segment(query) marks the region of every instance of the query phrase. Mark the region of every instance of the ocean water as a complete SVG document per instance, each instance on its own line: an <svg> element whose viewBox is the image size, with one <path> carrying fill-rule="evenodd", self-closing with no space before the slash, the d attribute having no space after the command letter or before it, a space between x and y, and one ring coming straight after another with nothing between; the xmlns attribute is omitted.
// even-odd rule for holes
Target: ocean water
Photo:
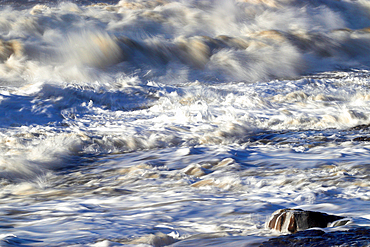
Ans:
<svg viewBox="0 0 370 247"><path fill-rule="evenodd" d="M273 211L283 208L299 208L319 211L352 218L349 225L370 225L370 129L370 2L365 0L190 0L52 1L0 0L0 246L251 246L281 234L265 228L265 223Z"/></svg>

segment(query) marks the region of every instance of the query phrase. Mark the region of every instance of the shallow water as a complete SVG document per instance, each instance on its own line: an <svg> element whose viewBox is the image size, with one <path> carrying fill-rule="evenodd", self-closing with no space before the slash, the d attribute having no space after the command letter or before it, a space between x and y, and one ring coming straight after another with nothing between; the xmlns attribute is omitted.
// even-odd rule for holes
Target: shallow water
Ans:
<svg viewBox="0 0 370 247"><path fill-rule="evenodd" d="M21 2L1 1L0 18L0 246L108 246L133 245L166 246L249 246L281 234L265 229L265 222L276 209L291 207L320 211L353 218L351 224L369 225L370 178L367 174L370 144L370 69L368 65L370 50L370 4L366 1L302 1L296 0L266 1L200 1L135 1L124 0L99 3L88 1L61 2L47 1Z"/></svg>

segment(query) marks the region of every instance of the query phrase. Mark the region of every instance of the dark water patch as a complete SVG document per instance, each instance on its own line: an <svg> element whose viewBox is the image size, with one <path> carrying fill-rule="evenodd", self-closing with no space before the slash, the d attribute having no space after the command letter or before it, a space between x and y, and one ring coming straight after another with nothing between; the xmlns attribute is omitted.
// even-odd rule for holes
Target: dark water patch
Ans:
<svg viewBox="0 0 370 247"><path fill-rule="evenodd" d="M362 142L366 141L366 142L370 141L370 137L366 136L359 136L361 137L357 137L352 140L355 141L362 141Z"/></svg>
<svg viewBox="0 0 370 247"><path fill-rule="evenodd" d="M348 134L354 134L349 132L346 133L340 130L334 129L328 129L324 130L290 130L268 131L264 131L259 133L251 138L251 143L261 144L276 145L285 145L298 146L308 144L313 144L316 146L327 143L332 142L338 143L351 140Z"/></svg>
<svg viewBox="0 0 370 247"><path fill-rule="evenodd" d="M358 125L351 128L348 130L352 130L357 131L355 130L364 131L369 131L370 125L370 124L360 124L362 125Z"/></svg>
<svg viewBox="0 0 370 247"><path fill-rule="evenodd" d="M334 143L338 145L344 142L366 142L370 141L370 125L364 124L365 125L360 125L346 129L341 130L339 129L309 130L291 130L267 131L263 131L250 138L250 144L267 145L287 145L293 147L303 146L307 148L310 148L318 146L324 146L330 143Z"/></svg>
<svg viewBox="0 0 370 247"><path fill-rule="evenodd" d="M341 231L329 232L325 233L324 231L315 229L311 230L308 230L289 235L280 236L276 238L273 238L268 241L263 242L259 247L268 247L272 246L281 247L299 246L306 247L333 246L370 246L370 227L359 227L346 231Z"/></svg>

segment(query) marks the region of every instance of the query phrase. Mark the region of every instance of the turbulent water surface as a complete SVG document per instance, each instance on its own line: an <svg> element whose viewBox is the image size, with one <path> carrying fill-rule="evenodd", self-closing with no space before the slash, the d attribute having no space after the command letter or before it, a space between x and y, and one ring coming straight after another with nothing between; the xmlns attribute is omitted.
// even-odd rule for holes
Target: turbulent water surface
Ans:
<svg viewBox="0 0 370 247"><path fill-rule="evenodd" d="M265 222L274 210L287 207L314 210L353 218L350 225L370 225L370 179L369 175L370 135L370 2L366 0L170 0L72 1L22 1L0 0L0 246L119 246L123 245L174 246L247 246L259 243L279 234L265 228Z"/></svg>

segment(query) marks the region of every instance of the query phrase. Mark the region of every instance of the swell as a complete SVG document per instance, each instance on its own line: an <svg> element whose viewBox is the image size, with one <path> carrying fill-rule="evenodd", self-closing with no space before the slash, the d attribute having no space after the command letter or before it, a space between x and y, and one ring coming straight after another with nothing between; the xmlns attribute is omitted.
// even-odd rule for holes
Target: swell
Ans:
<svg viewBox="0 0 370 247"><path fill-rule="evenodd" d="M62 3L56 6L38 5L26 10L15 10L3 8L0 23L0 76L6 80L32 79L83 80L101 79L103 73L116 73L121 70L128 74L134 71L144 79L170 81L177 76L181 82L198 80L210 82L241 81L251 82L293 77L319 71L366 67L368 63L370 38L369 28L370 24L368 3L360 1L270 1L212 1L208 3L195 1L186 2L168 1L121 1L115 5L103 4L80 6L73 3ZM47 71L43 76L39 77L39 70Z"/></svg>

